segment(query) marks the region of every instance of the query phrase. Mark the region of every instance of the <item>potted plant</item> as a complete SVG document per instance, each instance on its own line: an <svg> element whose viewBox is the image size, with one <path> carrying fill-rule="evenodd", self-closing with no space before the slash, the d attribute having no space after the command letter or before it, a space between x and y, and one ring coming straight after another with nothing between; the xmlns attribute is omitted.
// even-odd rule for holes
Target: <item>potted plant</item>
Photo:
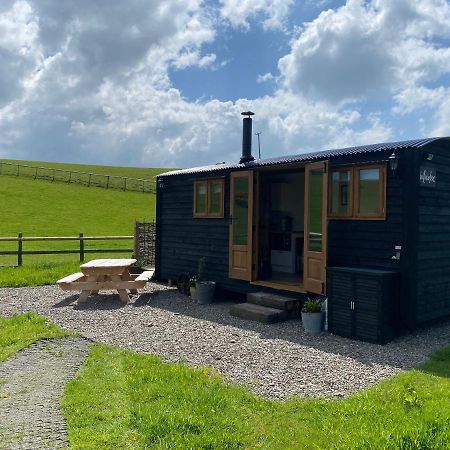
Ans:
<svg viewBox="0 0 450 450"><path fill-rule="evenodd" d="M323 318L322 305L322 300L319 298L308 298L303 305L301 314L302 318L303 325L306 332L315 334L322 331Z"/></svg>
<svg viewBox="0 0 450 450"><path fill-rule="evenodd" d="M197 291L196 286L197 280L197 276L192 276L189 281L189 290L192 300L196 301L197 299Z"/></svg>
<svg viewBox="0 0 450 450"><path fill-rule="evenodd" d="M206 257L199 258L198 267L198 273L197 277L196 286L197 300L199 304L208 304L212 302L214 295L215 288L216 282L212 281L205 280L204 274L206 265Z"/></svg>

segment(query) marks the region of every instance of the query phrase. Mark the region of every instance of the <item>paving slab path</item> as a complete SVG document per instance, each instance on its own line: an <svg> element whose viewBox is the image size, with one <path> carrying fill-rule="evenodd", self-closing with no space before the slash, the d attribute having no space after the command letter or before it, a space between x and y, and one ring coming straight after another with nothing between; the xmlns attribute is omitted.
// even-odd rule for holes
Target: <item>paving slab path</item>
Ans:
<svg viewBox="0 0 450 450"><path fill-rule="evenodd" d="M89 351L89 340L75 336L58 339L42 340L15 354L0 364L0 449L31 449L42 448L55 449L68 448L67 437L67 429L60 406L60 402L65 384L76 376L77 371L83 362Z"/></svg>

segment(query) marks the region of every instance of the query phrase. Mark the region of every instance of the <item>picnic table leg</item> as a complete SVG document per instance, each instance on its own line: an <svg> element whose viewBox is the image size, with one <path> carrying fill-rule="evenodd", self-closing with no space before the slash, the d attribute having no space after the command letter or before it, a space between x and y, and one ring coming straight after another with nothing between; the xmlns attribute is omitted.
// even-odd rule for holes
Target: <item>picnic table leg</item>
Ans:
<svg viewBox="0 0 450 450"><path fill-rule="evenodd" d="M91 293L91 291L87 290L83 290L80 294L78 299L77 302L79 304L84 303L86 302L88 297Z"/></svg>
<svg viewBox="0 0 450 450"><path fill-rule="evenodd" d="M128 270L126 270L122 275L122 280L127 281L132 281L133 279L130 274ZM138 294L138 290L136 289L130 289L130 293L133 294Z"/></svg>
<svg viewBox="0 0 450 450"><path fill-rule="evenodd" d="M77 301L78 304L84 303L86 302L89 295L91 294L98 293L98 291L84 290L83 289ZM89 275L86 277L86 281L89 282L96 281L97 279L95 276Z"/></svg>
<svg viewBox="0 0 450 450"><path fill-rule="evenodd" d="M96 280L95 277L93 277L93 281L101 282L102 281L106 281L107 277L106 275L99 275ZM91 293L97 295L99 292L99 290L92 290Z"/></svg>
<svg viewBox="0 0 450 450"><path fill-rule="evenodd" d="M129 295L126 289L117 289L117 291L123 303L128 304L130 300ZM122 281L122 277L119 275L111 275L111 280L114 281L118 281L118 282Z"/></svg>

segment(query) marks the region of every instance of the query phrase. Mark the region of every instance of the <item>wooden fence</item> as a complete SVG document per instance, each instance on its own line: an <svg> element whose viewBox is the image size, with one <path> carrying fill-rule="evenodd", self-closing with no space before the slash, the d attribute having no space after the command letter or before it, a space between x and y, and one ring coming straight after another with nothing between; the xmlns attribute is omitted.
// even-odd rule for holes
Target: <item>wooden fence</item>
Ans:
<svg viewBox="0 0 450 450"><path fill-rule="evenodd" d="M85 254L98 253L132 253L134 249L133 248L111 249L101 249L85 248L85 241L92 241L133 240L135 236L84 236L82 232L78 236L60 237L24 237L22 233L18 233L18 237L0 237L0 242L17 242L17 250L11 251L0 251L0 255L17 255L17 265L22 267L23 261L23 255L35 255L58 254L79 254L79 259L81 263L85 258ZM24 250L23 246L25 242L38 242L41 241L79 241L79 245L77 249L51 250Z"/></svg>
<svg viewBox="0 0 450 450"><path fill-rule="evenodd" d="M28 165L0 161L0 175L10 175L52 181L59 181L69 183L75 183L87 186L94 186L106 188L120 189L126 191L136 191L150 193L156 193L155 180L124 177L113 175L86 172Z"/></svg>

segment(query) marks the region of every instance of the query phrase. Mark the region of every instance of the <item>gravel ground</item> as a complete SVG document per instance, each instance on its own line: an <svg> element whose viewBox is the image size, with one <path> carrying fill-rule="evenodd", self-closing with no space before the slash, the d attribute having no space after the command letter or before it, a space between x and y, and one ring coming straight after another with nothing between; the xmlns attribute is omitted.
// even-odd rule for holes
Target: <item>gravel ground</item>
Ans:
<svg viewBox="0 0 450 450"><path fill-rule="evenodd" d="M0 364L0 449L27 449L46 448L57 449L68 448L67 439L67 431L62 412L59 405L65 385L68 381L76 376L76 372L83 362L89 351L89 344L87 340L76 337L69 337L60 339L42 340L15 354Z"/></svg>
<svg viewBox="0 0 450 450"><path fill-rule="evenodd" d="M117 295L102 295L90 297L86 304L76 305L76 297L54 286L0 289L0 315L10 315L17 312L35 311L48 317L64 328L78 330L80 334L95 341L159 355L166 361L185 361L194 366L210 365L232 382L244 384L257 393L269 398L280 399L296 395L342 397L370 386L382 379L423 362L432 351L450 343L450 320L401 338L384 346L355 341L324 333L313 336L304 333L300 320L271 325L241 320L230 316L228 312L230 301L208 305L198 305L172 288L148 282L146 289L128 305L123 305Z"/></svg>

